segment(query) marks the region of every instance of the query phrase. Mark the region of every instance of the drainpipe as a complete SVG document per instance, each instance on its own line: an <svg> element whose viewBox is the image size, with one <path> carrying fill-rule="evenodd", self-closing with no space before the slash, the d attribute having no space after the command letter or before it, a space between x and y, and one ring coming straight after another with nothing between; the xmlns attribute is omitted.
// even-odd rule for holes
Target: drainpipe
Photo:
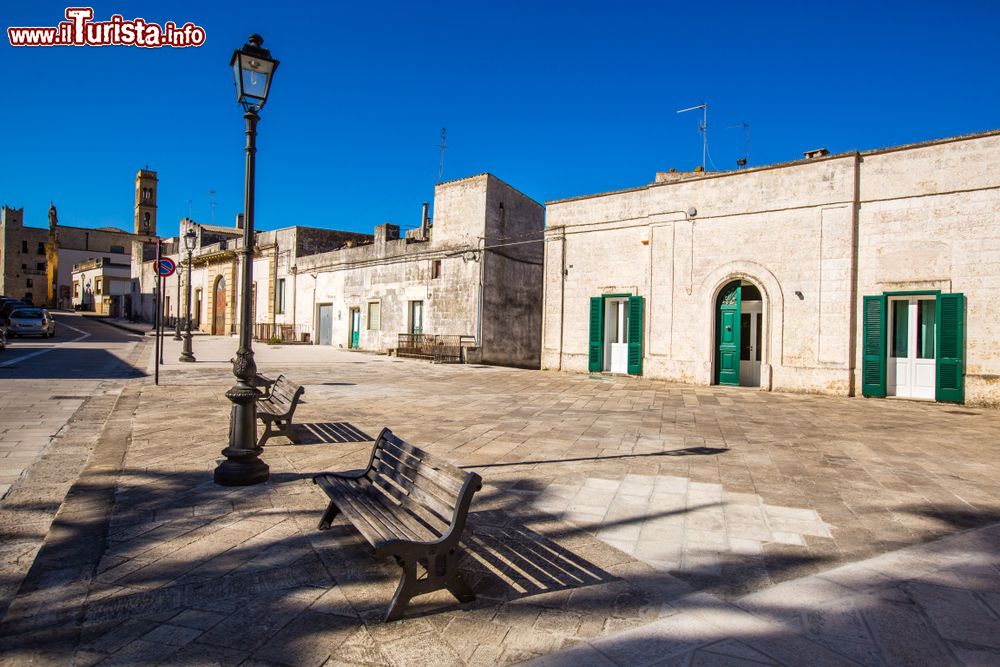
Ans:
<svg viewBox="0 0 1000 667"><path fill-rule="evenodd" d="M480 349L480 355L482 355L482 329L483 311L484 289L485 242L485 237L480 237L478 245L479 247L479 273L477 303L477 345Z"/></svg>
<svg viewBox="0 0 1000 667"><path fill-rule="evenodd" d="M564 349L565 300L565 291L567 271L566 252L566 237L564 228L561 240L561 278L560 301L560 321L559 352L558 370L562 370Z"/></svg>

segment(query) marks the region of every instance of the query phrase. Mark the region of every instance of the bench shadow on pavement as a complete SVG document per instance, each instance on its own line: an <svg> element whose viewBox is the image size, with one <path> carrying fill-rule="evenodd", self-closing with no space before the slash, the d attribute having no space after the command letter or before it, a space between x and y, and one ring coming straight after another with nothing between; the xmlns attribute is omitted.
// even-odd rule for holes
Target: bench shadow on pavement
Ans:
<svg viewBox="0 0 1000 667"><path fill-rule="evenodd" d="M291 424L291 434L286 438L278 436L268 441L267 447L295 445L314 445L363 442L372 442L374 438L349 422L310 422L312 423Z"/></svg>

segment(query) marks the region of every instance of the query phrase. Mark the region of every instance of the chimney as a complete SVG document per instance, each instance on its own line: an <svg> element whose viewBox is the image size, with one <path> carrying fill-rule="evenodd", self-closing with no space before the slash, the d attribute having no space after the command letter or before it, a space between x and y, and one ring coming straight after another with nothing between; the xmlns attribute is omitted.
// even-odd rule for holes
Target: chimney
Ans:
<svg viewBox="0 0 1000 667"><path fill-rule="evenodd" d="M389 241L395 240L399 240L399 226L388 223L384 223L375 227L374 240L375 245L383 245Z"/></svg>
<svg viewBox="0 0 1000 667"><path fill-rule="evenodd" d="M241 229L243 229L244 225L244 217L243 213L238 213L236 217L236 228Z"/></svg>
<svg viewBox="0 0 1000 667"><path fill-rule="evenodd" d="M430 220L429 217L429 203L425 202L422 205L421 230L421 239L428 240L428 229Z"/></svg>
<svg viewBox="0 0 1000 667"><path fill-rule="evenodd" d="M825 148L820 148L818 149L810 150L803 153L805 159L812 159L825 156L830 154L829 150Z"/></svg>

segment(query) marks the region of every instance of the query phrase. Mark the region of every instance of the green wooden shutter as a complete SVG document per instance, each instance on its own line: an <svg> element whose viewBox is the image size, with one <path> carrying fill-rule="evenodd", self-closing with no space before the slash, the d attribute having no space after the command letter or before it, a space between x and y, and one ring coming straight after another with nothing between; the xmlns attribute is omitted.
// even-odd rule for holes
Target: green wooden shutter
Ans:
<svg viewBox="0 0 1000 667"><path fill-rule="evenodd" d="M882 397L886 396L886 298L882 296L865 296L863 300L863 320L862 343L863 348L862 369L862 392L863 396Z"/></svg>
<svg viewBox="0 0 1000 667"><path fill-rule="evenodd" d="M937 339L936 372L936 400L940 401L960 403L964 402L964 295L961 293L939 294L936 301Z"/></svg>
<svg viewBox="0 0 1000 667"><path fill-rule="evenodd" d="M603 297L591 297L590 302L589 349L589 362L588 367L590 372L599 372L603 370L603 323Z"/></svg>
<svg viewBox="0 0 1000 667"><path fill-rule="evenodd" d="M633 296L628 298L628 330L627 334L628 346L627 373L631 375L642 375L643 347L643 330L644 300L642 296Z"/></svg>

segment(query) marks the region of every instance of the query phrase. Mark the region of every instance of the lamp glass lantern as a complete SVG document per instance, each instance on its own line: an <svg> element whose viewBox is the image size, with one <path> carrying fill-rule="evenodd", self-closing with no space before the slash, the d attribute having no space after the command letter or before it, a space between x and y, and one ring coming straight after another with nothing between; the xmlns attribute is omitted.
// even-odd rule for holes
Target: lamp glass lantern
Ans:
<svg viewBox="0 0 1000 667"><path fill-rule="evenodd" d="M230 64L233 69L238 103L242 105L247 112L259 112L266 102L274 73L279 64L278 60L272 58L269 50L262 48L263 38L256 34L250 36L248 43L234 52Z"/></svg>
<svg viewBox="0 0 1000 667"><path fill-rule="evenodd" d="M184 242L186 250L190 253L194 250L196 244L197 236L193 229L190 227L184 236Z"/></svg>

